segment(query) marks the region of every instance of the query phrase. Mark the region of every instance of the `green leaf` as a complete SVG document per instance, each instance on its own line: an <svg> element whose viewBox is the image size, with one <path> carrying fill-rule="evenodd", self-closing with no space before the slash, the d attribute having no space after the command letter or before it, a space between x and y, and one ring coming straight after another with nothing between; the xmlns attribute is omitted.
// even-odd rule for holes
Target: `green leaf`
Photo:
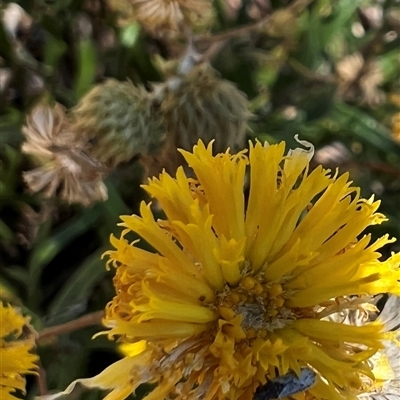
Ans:
<svg viewBox="0 0 400 400"><path fill-rule="evenodd" d="M120 34L121 44L125 46L126 47L130 48L134 47L139 37L140 31L140 25L136 22L122 29Z"/></svg>
<svg viewBox="0 0 400 400"><path fill-rule="evenodd" d="M97 208L90 209L92 210L87 211L64 224L55 234L39 243L35 248L29 262L30 284L28 290L28 297L30 306L34 308L34 304L38 304L40 293L38 285L42 271L51 260L64 248L78 236L90 229L93 224L97 221L98 215Z"/></svg>
<svg viewBox="0 0 400 400"><path fill-rule="evenodd" d="M397 147L390 137L390 133L387 128L378 122L378 121L362 111L356 108L341 102L336 102L333 113L331 116L334 121L340 121L342 128L349 131L363 141L373 146L382 151L391 153Z"/></svg>
<svg viewBox="0 0 400 400"><path fill-rule="evenodd" d="M332 17L328 17L328 21L324 21L321 26L322 42L325 46L330 39L345 27L349 29L349 19L354 16L357 9L361 4L363 0L354 0L349 2L348 0L340 0L335 3ZM313 33L310 31L311 35Z"/></svg>
<svg viewBox="0 0 400 400"><path fill-rule="evenodd" d="M74 91L77 99L80 99L90 88L95 80L97 67L97 53L94 44L91 39L84 39L79 42L78 47L78 52L77 57L79 66L77 76L75 83L75 87Z"/></svg>
<svg viewBox="0 0 400 400"><path fill-rule="evenodd" d="M18 303L19 300L17 296L16 291L10 283L2 276L0 276L0 300L4 301L8 301L16 303Z"/></svg>
<svg viewBox="0 0 400 400"><path fill-rule="evenodd" d="M122 215L131 214L131 211L124 202L114 185L112 183L110 179L107 179L106 183L108 192L108 200L104 202L97 204L96 206L99 210L102 216L103 224L99 228L105 241L108 243L110 234L117 234L122 230L117 225L120 221L120 216Z"/></svg>
<svg viewBox="0 0 400 400"><path fill-rule="evenodd" d="M4 268L3 270L5 275L9 277L17 282L22 284L26 287L28 287L29 283L29 273L25 268L18 266L10 266L12 267Z"/></svg>
<svg viewBox="0 0 400 400"><path fill-rule="evenodd" d="M5 115L0 117L0 135L1 133L0 145L2 146L5 144L18 145L22 141L21 126L24 118L24 114L16 109L9 107Z"/></svg>
<svg viewBox="0 0 400 400"><path fill-rule="evenodd" d="M81 377L85 370L86 366L89 361L89 355L87 350L82 344L75 341L70 341L66 342L62 342L55 347L41 347L40 352L41 363L46 366L46 379L49 386L52 390L64 390L73 380Z"/></svg>
<svg viewBox="0 0 400 400"><path fill-rule="evenodd" d="M102 253L106 250L105 248L97 251L85 260L78 269L65 284L62 289L54 300L49 308L49 315L55 315L64 311L69 307L81 302L86 302L91 294L94 287L102 278L106 274L105 263L101 258Z"/></svg>
<svg viewBox="0 0 400 400"><path fill-rule="evenodd" d="M49 66L55 67L58 63L63 54L67 51L67 45L63 41L58 39L50 33L47 33L47 37L45 49L44 63Z"/></svg>
<svg viewBox="0 0 400 400"><path fill-rule="evenodd" d="M299 52L299 59L304 65L313 70L319 66L322 59L322 55L326 50L326 46L339 35L343 34L345 29L349 29L349 19L354 15L357 8L360 4L362 0L355 0L351 1L345 0L338 0L333 7L330 0L319 0L313 7L312 11L309 16L308 27L304 44ZM324 13L330 10L329 16L325 17Z"/></svg>
<svg viewBox="0 0 400 400"><path fill-rule="evenodd" d="M400 74L400 60L399 53L398 49L387 53L378 58L377 61L381 69L383 77L383 82L390 82L395 80Z"/></svg>
<svg viewBox="0 0 400 400"><path fill-rule="evenodd" d="M0 219L0 242L6 243L12 241L14 237L14 233L2 219Z"/></svg>
<svg viewBox="0 0 400 400"><path fill-rule="evenodd" d="M2 22L2 20L0 20L0 44L1 42L0 51L0 56L6 60L10 61L13 57L13 54L12 47L8 38L6 31Z"/></svg>

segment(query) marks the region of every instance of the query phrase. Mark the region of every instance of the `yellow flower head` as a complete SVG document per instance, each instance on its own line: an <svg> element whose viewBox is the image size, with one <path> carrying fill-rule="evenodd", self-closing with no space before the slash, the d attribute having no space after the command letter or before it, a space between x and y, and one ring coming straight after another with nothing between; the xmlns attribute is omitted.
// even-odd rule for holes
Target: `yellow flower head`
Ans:
<svg viewBox="0 0 400 400"><path fill-rule="evenodd" d="M347 173L341 176L319 167L311 171L308 166L314 149L308 142L299 142L309 150L298 148L285 154L285 143L250 145L249 153L212 155L212 144L206 148L200 140L192 152L181 151L197 179L188 179L181 167L174 178L164 172L144 186L145 190L158 201L165 213L165 219L156 220L148 204L141 204L141 216L122 216L124 230L120 239L110 238L115 250L106 253L116 268L114 283L117 294L107 307L104 321L110 337L118 336L123 344L126 357L93 378L78 380L86 386L113 390L106 399L124 399L142 383L157 384L144 400L196 400L251 400L259 388L278 377L289 373L300 374L304 368L315 372L316 382L294 398L301 399L349 400L366 391L366 382L374 383L373 366L368 360L381 349L388 336L378 321L359 326L336 320L330 317L353 309L368 313L371 296L384 292L400 294L400 254L394 254L385 261L380 261L379 248L392 241L386 235L371 244L371 235L361 235L366 227L385 221L385 216L376 212L380 202L361 198L358 188L352 187ZM143 250L127 240L132 231L139 235L156 251ZM248 198L243 194L247 170L250 188Z"/></svg>
<svg viewBox="0 0 400 400"><path fill-rule="evenodd" d="M25 378L21 375L33 372L36 367L35 363L39 357L31 353L35 343L33 336L26 334L25 330L29 327L27 319L17 312L18 311L10 306L4 306L0 301L0 396L1 400L14 400L18 398L11 394L19 390L25 393Z"/></svg>

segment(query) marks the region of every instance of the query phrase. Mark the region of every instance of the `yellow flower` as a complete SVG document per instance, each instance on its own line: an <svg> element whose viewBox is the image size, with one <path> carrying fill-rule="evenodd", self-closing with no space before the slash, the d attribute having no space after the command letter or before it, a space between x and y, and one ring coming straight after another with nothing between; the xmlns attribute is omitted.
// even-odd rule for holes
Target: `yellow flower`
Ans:
<svg viewBox="0 0 400 400"><path fill-rule="evenodd" d="M384 292L400 294L400 254L394 254L385 261L380 261L379 248L392 241L387 235L371 243L371 234L361 235L365 228L386 220L377 210L380 201L361 199L359 189L352 186L347 173L341 176L319 167L311 171L309 165L313 152L311 143L299 142L308 148L291 150L285 155L285 143L250 145L250 151L232 155L228 152L212 157L212 144L206 148L200 140L192 153L181 151L197 179L188 179L181 167L174 178L164 172L143 188L157 200L165 213L166 219L156 220L148 204L141 204L141 216L122 216L124 232L120 238L110 237L115 250L106 252L116 270L114 281L116 295L107 307L104 322L110 338L118 335L120 342L134 346L123 349L127 356L109 367L97 377L75 381L64 393L69 393L78 381L86 386L112 390L106 399L124 399L142 383L157 384L144 400L180 399L229 400L251 400L258 388L277 377L292 371L298 375L303 367L314 370L317 382L303 393L296 394L296 399L353 400L375 382L370 358L383 348L389 336L380 320L358 326L330 319L331 315L353 310L369 313L371 296ZM128 240L131 232L140 235L156 252L141 249ZM247 169L250 188L248 198L243 195Z"/></svg>
<svg viewBox="0 0 400 400"><path fill-rule="evenodd" d="M0 301L0 396L1 400L14 400L18 398L11 394L18 390L25 393L25 378L21 375L33 372L36 367L35 363L39 357L31 353L35 343L33 336L27 336L25 331L28 325L27 319L17 312L17 310L10 306L5 306Z"/></svg>

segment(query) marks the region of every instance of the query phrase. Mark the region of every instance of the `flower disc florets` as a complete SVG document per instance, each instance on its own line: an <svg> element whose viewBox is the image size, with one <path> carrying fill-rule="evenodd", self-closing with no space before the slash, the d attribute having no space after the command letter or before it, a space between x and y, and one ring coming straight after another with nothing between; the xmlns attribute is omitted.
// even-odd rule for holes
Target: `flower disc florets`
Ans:
<svg viewBox="0 0 400 400"><path fill-rule="evenodd" d="M334 320L331 316L352 311L371 312L371 296L384 292L400 294L399 253L382 262L377 250L392 240L385 236L371 243L371 235L359 236L367 226L381 223L386 217L376 212L380 202L360 198L359 189L351 186L346 173L340 177L321 167L309 171L309 162L313 154L312 144L300 142L309 149L294 149L285 154L285 143L250 145L249 153L212 155L212 146L205 147L200 140L192 153L181 151L197 178L187 178L182 168L178 169L176 179L164 172L143 188L157 200L165 213L165 219L155 220L149 205L141 204L141 216L122 216L124 230L120 239L112 237L111 242L115 249L106 253L116 270L114 281L116 295L107 307L104 322L110 338L118 335L127 356L92 379L79 380L83 385L112 390L112 399L124 399L144 382L158 384L144 399L150 400L251 400L260 386L290 372L298 374L306 368L316 374L316 383L297 395L295 399L354 400L376 381L370 357L379 352L388 336L380 321L367 322L360 326ZM156 252L143 250L127 240L131 231L142 237ZM244 198L243 190L247 173L250 186L248 200Z"/></svg>
<svg viewBox="0 0 400 400"><path fill-rule="evenodd" d="M218 304L218 310L220 314L232 319L233 316L240 315L242 319L241 326L247 339L252 339L257 336L266 337L266 330L272 331L284 326L286 322L295 317L294 313L289 309L284 307L285 301L282 284L276 283L270 283L263 278L262 273L255 277L248 275L244 276L237 286L234 288L227 287Z"/></svg>

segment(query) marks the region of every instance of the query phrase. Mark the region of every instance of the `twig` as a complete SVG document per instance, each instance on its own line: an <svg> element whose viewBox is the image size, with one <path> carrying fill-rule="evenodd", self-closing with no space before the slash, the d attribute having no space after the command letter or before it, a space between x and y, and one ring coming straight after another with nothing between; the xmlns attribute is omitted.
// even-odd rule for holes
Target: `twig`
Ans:
<svg viewBox="0 0 400 400"><path fill-rule="evenodd" d="M340 168L348 169L351 168L362 169L366 169L375 172L380 172L385 174L392 175L397 178L400 178L400 173L399 169L389 164L384 163L380 163L365 161L347 161L336 165L330 162L322 164L326 167L333 167L337 166Z"/></svg>
<svg viewBox="0 0 400 400"><path fill-rule="evenodd" d="M330 76L326 76L318 73L308 68L302 64L297 60L294 58L289 58L287 61L288 65L296 72L301 75L305 78L309 80L322 82L324 83L331 82L335 82L335 79Z"/></svg>
<svg viewBox="0 0 400 400"><path fill-rule="evenodd" d="M210 45L206 51L202 54L202 58L201 59L202 61L209 60L213 59L222 49L225 46L226 42L227 41L222 41L218 42L215 42Z"/></svg>
<svg viewBox="0 0 400 400"><path fill-rule="evenodd" d="M391 165L385 163L365 162L361 162L350 161L346 162L342 163L344 164L340 164L340 167L347 168L363 168L367 169L371 171L383 173L394 176L395 177L399 179L400 177L400 173L399 169Z"/></svg>
<svg viewBox="0 0 400 400"><path fill-rule="evenodd" d="M194 43L211 44L217 42L224 41L234 37L236 37L249 32L259 29L270 20L271 16L272 15L268 15L260 21L237 28L233 29L220 33L208 36L204 35L197 35L193 37Z"/></svg>
<svg viewBox="0 0 400 400"><path fill-rule="evenodd" d="M47 328L40 332L37 341L39 343L44 341L52 337L57 336L68 333L90 326L96 325L100 325L102 318L104 315L104 311L98 311L88 314L69 322L59 325Z"/></svg>
<svg viewBox="0 0 400 400"><path fill-rule="evenodd" d="M231 38L236 37L241 35L255 30L259 30L262 26L266 25L270 21L274 14L270 14L258 21L257 22L223 32L208 36L204 35L196 35L192 38L195 44L211 44L216 42L225 41ZM297 14L301 11L315 0L298 0L286 8L290 12Z"/></svg>

